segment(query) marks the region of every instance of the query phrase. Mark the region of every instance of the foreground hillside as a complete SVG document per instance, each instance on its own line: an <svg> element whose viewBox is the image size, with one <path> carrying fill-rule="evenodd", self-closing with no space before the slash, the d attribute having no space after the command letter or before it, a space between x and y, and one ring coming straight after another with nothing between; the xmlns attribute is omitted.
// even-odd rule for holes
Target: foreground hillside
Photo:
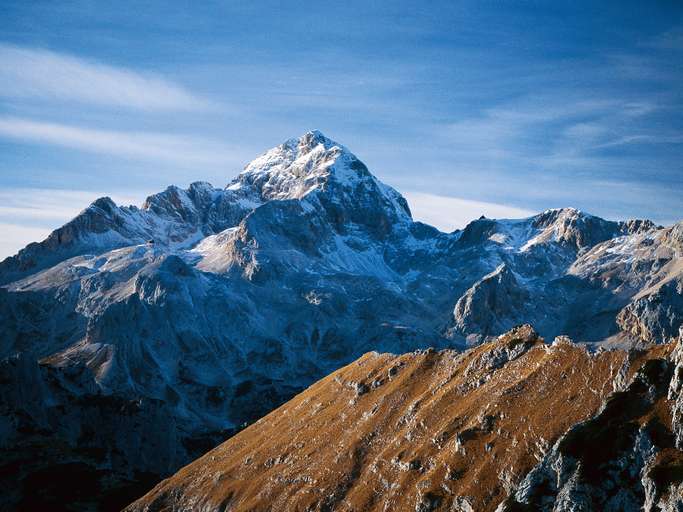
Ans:
<svg viewBox="0 0 683 512"><path fill-rule="evenodd" d="M116 508L227 438L245 423L256 420L324 376L370 351L401 353L431 346L458 350L473 346L528 321L547 339L566 333L576 340L618 346L670 342L683 321L683 222L662 228L646 220L610 221L570 208L549 210L521 220L479 219L450 234L413 220L407 202L397 191L379 181L349 149L314 131L279 145L254 160L223 189L199 181L184 189L173 186L148 198L141 207L117 205L108 198L100 198L42 242L33 243L0 265L0 504L50 510L67 504L73 508Z"/></svg>
<svg viewBox="0 0 683 512"><path fill-rule="evenodd" d="M427 350L401 355L370 353L327 377L164 482L126 510L130 511L213 510L331 510L362 511L411 510L421 511L612 510L681 510L683 506L683 340L642 351L600 351L592 353L566 339L558 339L551 345L545 344L528 325L465 353Z"/></svg>

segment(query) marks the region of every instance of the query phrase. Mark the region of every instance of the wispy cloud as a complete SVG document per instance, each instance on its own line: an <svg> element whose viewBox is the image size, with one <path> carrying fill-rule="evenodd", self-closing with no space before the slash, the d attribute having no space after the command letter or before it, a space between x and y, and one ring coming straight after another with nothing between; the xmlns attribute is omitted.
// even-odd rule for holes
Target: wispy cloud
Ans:
<svg viewBox="0 0 683 512"><path fill-rule="evenodd" d="M92 152L131 158L169 162L176 164L219 165L224 166L235 161L235 152L218 141L193 136L162 133L110 131L19 118L5 117L0 119L0 137L4 137L37 143L54 145Z"/></svg>
<svg viewBox="0 0 683 512"><path fill-rule="evenodd" d="M414 219L436 227L441 230L448 232L462 228L471 221L483 215L489 218L523 218L533 215L534 211L494 203L469 200L420 192L407 192L403 194L409 203Z"/></svg>
<svg viewBox="0 0 683 512"><path fill-rule="evenodd" d="M677 135L641 135L635 134L620 137L603 143L595 147L598 148L605 148L631 144L683 144L683 134Z"/></svg>
<svg viewBox="0 0 683 512"><path fill-rule="evenodd" d="M632 144L675 144L681 142L681 134L671 130L665 133L650 117L664 107L651 100L636 101L622 98L607 99L598 97L589 100L573 98L569 95L556 94L545 97L521 98L515 102L484 110L479 114L447 125L438 132L454 143L454 154L461 160L488 164L490 168L502 171L510 168L547 170L572 168L586 170L605 163L600 150L614 146Z"/></svg>
<svg viewBox="0 0 683 512"><path fill-rule="evenodd" d="M210 101L192 93L182 86L156 75L108 65L42 49L33 49L4 44L0 44L0 95L7 97L24 97L75 102L153 111L164 110L203 110L212 106Z"/></svg>

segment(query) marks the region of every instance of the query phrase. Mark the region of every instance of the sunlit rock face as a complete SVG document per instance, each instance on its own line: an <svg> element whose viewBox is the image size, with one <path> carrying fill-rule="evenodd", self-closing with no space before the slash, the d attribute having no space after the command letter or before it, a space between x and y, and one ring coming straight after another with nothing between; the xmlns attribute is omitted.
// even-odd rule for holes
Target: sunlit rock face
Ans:
<svg viewBox="0 0 683 512"><path fill-rule="evenodd" d="M22 481L59 459L80 475L79 468L101 468L108 480L95 482L104 486L126 485L167 474L239 428L269 411L317 379L371 350L400 353L430 346L459 349L495 337L515 325L531 321L542 336L570 334L575 340L616 344L666 341L681 325L681 306L674 283L681 282L681 224L662 229L647 221L612 222L571 209L552 210L521 220L476 219L461 231L446 234L412 219L407 202L397 191L377 180L355 154L318 132L310 132L263 153L223 189L198 181L185 190L173 186L148 198L141 207L120 207L106 197L98 200L42 242L32 244L0 264L1 374L2 444L12 449L7 462L21 467L6 484L8 500L21 500ZM47 442L51 450L38 457ZM149 457L142 446L155 448Z"/></svg>
<svg viewBox="0 0 683 512"><path fill-rule="evenodd" d="M640 350L591 351L563 336L549 345L527 324L468 350L422 350L401 355L369 353L318 382L270 414L173 475L125 510L129 512L160 510L361 510L366 512L393 510L438 511L615 511L659 510L673 512L683 508L683 453L680 443L683 340Z"/></svg>

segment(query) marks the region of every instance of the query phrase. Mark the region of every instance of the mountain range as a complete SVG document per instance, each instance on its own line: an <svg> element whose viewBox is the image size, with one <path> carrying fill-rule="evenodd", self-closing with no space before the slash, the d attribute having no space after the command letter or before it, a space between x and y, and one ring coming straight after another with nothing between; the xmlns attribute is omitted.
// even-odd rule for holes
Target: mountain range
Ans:
<svg viewBox="0 0 683 512"><path fill-rule="evenodd" d="M198 181L185 190L174 186L148 198L141 207L118 206L109 198L98 199L67 224L0 263L0 441L3 452L0 470L0 501L11 506L57 510L93 506L118 510L159 481L323 377L368 352L405 353L430 347L458 352L490 342L519 324L530 323L545 340L565 334L593 350L640 347L674 342L683 321L683 222L662 228L647 220L610 221L570 208L549 210L521 220L475 219L463 229L447 233L413 220L407 201L395 190L379 181L353 153L315 130L271 149L247 165L224 189Z"/></svg>

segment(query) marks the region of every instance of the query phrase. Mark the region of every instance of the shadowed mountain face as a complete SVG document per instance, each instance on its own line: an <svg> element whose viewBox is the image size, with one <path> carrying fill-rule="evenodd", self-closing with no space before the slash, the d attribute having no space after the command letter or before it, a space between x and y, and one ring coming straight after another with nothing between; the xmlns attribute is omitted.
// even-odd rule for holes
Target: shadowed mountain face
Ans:
<svg viewBox="0 0 683 512"><path fill-rule="evenodd" d="M679 511L683 505L683 445L681 435L683 340L638 351L603 351L592 353L563 337L546 345L529 326L522 326L467 352L427 350L401 355L370 353L325 378L162 483L126 510L130 512L185 510L219 511L340 510L375 511L395 510L436 511L621 511L652 510Z"/></svg>
<svg viewBox="0 0 683 512"><path fill-rule="evenodd" d="M198 182L183 190L174 186L147 199L142 207L119 207L106 197L98 200L44 241L32 244L0 264L0 359L0 442L5 453L0 470L0 493L8 503L38 500L38 506L58 502L89 503L113 488L139 492L139 484L171 473L246 423L263 415L321 377L371 350L400 353L430 346L458 349L479 343L520 323L531 322L546 338L565 333L580 341L665 342L675 337L681 322L683 223L662 229L647 221L610 222L572 209L553 210L522 220L477 219L461 231L446 233L412 220L408 204L398 192L378 181L355 155L318 132L310 132L260 155L223 190ZM94 475L89 496L75 477L56 490L34 493L52 472Z"/></svg>

